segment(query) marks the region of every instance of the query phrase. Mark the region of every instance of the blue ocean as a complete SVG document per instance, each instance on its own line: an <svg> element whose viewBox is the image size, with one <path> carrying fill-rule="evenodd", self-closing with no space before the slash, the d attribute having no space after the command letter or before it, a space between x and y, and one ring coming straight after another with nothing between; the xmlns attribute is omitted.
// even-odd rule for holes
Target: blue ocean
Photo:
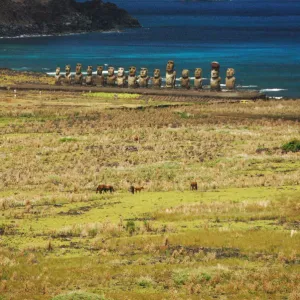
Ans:
<svg viewBox="0 0 300 300"><path fill-rule="evenodd" d="M259 0L203 1L159 0L146 1L130 0L116 0L112 1L126 9L141 22L143 28L121 30L113 32L80 34L64 36L27 37L8 39L0 39L0 67L6 67L21 70L30 70L41 71L50 73L54 71L57 65L63 68L67 63L75 67L76 63L81 62L84 66L91 65L109 65L127 68L132 65L139 67L147 67L151 74L154 68L165 69L166 62L170 59L174 60L178 75L183 68L191 69L191 76L195 68L200 66L203 70L203 77L210 78L210 61L218 61L221 65L221 76L224 83L226 68L231 67L236 70L237 83L242 87L261 90L274 97L300 97L300 0Z"/></svg>

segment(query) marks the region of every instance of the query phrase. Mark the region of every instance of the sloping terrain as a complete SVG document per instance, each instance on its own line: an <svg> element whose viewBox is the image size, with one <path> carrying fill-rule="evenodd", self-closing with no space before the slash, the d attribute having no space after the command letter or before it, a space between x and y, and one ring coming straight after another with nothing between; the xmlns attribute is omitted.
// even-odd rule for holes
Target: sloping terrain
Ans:
<svg viewBox="0 0 300 300"><path fill-rule="evenodd" d="M62 1L58 0L2 0L0 3L0 36L15 36L27 34L56 34L69 33L84 32L102 30L108 30L129 27L140 27L139 22L133 18L124 10L111 3L104 3L100 0L89 1L81 3L71 0Z"/></svg>

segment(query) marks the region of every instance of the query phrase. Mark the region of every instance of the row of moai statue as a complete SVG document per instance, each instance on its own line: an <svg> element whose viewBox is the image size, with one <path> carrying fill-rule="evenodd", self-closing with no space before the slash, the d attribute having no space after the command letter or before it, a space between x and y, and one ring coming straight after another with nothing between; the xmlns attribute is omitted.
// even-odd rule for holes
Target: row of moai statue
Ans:
<svg viewBox="0 0 300 300"><path fill-rule="evenodd" d="M65 69L65 75L60 74L61 71L59 67L56 69L55 82L56 85L77 85L98 86L102 87L106 86L115 87L115 86L133 88L148 88L150 79L153 88L162 88L162 78L160 69L155 69L152 77L148 77L148 68L141 68L139 76L137 76L137 68L133 66L129 68L128 76L125 73L125 69L119 67L116 75L114 67L108 67L107 76L104 76L102 66L97 66L97 74L93 75L93 66L88 66L87 71L87 75L83 77L82 70L82 65L77 63L75 75L71 75L71 66L67 65ZM220 64L217 62L211 62L211 70L210 89L213 91L221 91ZM166 68L166 81L165 88L175 88L176 80L176 74L174 61L168 61ZM235 69L229 68L226 73L226 89L231 90L235 90ZM203 87L202 69L200 68L196 68L194 74L194 81L193 88L200 91ZM188 69L183 69L180 81L180 86L184 89L191 89L191 82Z"/></svg>

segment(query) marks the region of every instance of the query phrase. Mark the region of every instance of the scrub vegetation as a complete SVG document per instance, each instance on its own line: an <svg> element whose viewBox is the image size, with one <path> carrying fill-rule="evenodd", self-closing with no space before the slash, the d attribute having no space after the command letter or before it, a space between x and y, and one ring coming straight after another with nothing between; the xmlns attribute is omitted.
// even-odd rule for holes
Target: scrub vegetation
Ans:
<svg viewBox="0 0 300 300"><path fill-rule="evenodd" d="M114 97L103 94L89 96L85 94L6 91L0 93L0 299L28 300L43 299L161 300L193 299L300 299L300 236L299 231L300 199L300 152L286 149L284 145L296 145L299 138L300 107L297 101L265 101L238 103L177 103L175 98L138 96ZM96 187L100 184L112 185L116 192L96 194ZM145 187L140 193L132 194L127 189L132 185ZM190 182L198 182L198 191L190 191Z"/></svg>

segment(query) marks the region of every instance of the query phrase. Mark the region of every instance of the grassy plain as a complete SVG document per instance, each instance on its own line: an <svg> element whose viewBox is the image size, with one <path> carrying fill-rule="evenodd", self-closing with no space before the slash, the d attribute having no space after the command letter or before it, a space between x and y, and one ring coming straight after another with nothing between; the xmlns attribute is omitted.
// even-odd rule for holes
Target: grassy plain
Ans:
<svg viewBox="0 0 300 300"><path fill-rule="evenodd" d="M106 94L90 94L22 92L0 92L0 300L51 299L55 296L73 291L103 295L100 299L126 300L199 299L300 299L300 238L299 229L300 153L284 153L281 149L282 144L299 137L300 106L298 101L277 101L222 104L202 103L176 104L176 99L165 97L126 96L116 97ZM116 189L115 194L95 194L95 188L99 183L112 184ZM128 193L130 184L144 186L146 190L134 195ZM189 191L190 181L198 181L198 191ZM56 299L78 299L71 296Z"/></svg>

